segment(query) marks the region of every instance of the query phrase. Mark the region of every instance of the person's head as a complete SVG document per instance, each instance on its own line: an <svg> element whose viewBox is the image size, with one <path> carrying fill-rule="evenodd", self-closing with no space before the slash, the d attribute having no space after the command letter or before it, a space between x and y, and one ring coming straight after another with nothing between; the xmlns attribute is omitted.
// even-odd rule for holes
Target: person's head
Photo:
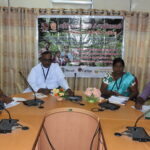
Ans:
<svg viewBox="0 0 150 150"><path fill-rule="evenodd" d="M45 30L43 31L48 30L48 24L46 22L42 22L41 25L42 30Z"/></svg>
<svg viewBox="0 0 150 150"><path fill-rule="evenodd" d="M67 54L69 51L69 46L64 46L64 49Z"/></svg>
<svg viewBox="0 0 150 150"><path fill-rule="evenodd" d="M56 57L60 57L61 54L60 51L57 51L55 54Z"/></svg>
<svg viewBox="0 0 150 150"><path fill-rule="evenodd" d="M57 31L57 26L56 21L55 23L54 21L50 23L50 29L55 31L56 29Z"/></svg>
<svg viewBox="0 0 150 150"><path fill-rule="evenodd" d="M46 51L42 53L40 58L39 59L44 67L48 68L51 64L52 62L52 55L50 51Z"/></svg>
<svg viewBox="0 0 150 150"><path fill-rule="evenodd" d="M115 58L113 61L113 72L117 74L122 74L125 66L125 64L122 58Z"/></svg>
<svg viewBox="0 0 150 150"><path fill-rule="evenodd" d="M51 45L51 43L49 42L47 42L45 48L46 50L50 50L49 49Z"/></svg>

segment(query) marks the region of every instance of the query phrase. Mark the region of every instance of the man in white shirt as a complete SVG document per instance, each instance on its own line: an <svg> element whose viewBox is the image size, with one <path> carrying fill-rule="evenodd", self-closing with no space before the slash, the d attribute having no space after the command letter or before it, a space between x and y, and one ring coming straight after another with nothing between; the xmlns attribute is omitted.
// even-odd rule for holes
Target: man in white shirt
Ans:
<svg viewBox="0 0 150 150"><path fill-rule="evenodd" d="M52 63L52 55L50 51L44 51L43 53L42 51L41 57L39 59L41 63L40 63L34 67L32 69L28 76L28 81L36 93L37 92L45 94L49 94L51 90L51 89L58 88L60 86L66 90L69 95L73 95L73 93L69 87L67 82L64 77L65 77L61 69L57 63ZM25 90L25 92L29 92L32 90L29 88Z"/></svg>

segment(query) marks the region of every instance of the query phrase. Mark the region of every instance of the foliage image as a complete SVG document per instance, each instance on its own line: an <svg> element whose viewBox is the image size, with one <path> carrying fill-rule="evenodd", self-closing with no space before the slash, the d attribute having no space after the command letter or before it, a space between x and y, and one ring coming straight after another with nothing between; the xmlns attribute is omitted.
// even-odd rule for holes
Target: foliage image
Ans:
<svg viewBox="0 0 150 150"><path fill-rule="evenodd" d="M38 18L38 50L43 49L43 48L51 51L53 55L54 61L58 61L59 64L64 66L71 65L78 65L93 66L108 67L112 65L112 60L116 57L122 57L123 49L123 25L124 21L122 17L115 16L111 17L86 16L87 17L79 16L47 16Z"/></svg>

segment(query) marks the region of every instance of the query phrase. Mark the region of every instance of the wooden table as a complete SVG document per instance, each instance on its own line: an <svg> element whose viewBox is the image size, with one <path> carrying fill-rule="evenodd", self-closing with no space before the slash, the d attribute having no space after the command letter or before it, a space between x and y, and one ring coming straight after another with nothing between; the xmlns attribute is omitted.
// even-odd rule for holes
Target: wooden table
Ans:
<svg viewBox="0 0 150 150"><path fill-rule="evenodd" d="M97 107L98 109L98 105L97 103L91 104L87 103L89 102L84 101L82 102L86 105L85 106L81 106L79 105L66 100L61 102L56 101L56 98L49 96L49 97L42 99L45 100L44 107L44 109L39 109L36 107L26 107L22 104L19 104L21 105L8 109L14 114L19 114L23 111L27 114L33 113L34 115L34 112L39 113L45 113L43 114L49 113L50 110L56 108L69 107L82 108L91 111L91 109ZM101 119L121 120L132 120L132 121L136 120L137 117L142 114L141 112L135 109L131 108L132 104L133 105L135 104L131 101L129 101L126 105L122 105L120 109L115 111L107 110L100 112L95 112L100 118ZM23 97L27 99L32 99L31 94L18 94L17 97ZM79 94L81 95L84 94L80 92ZM32 112L31 111L32 109Z"/></svg>
<svg viewBox="0 0 150 150"><path fill-rule="evenodd" d="M132 138L124 135L122 136L115 136L114 133L117 132L122 132L127 130L126 127L128 126L132 126L134 125L134 121L120 120L115 120L101 119L100 121L104 138L105 140L106 146L108 150L149 150L150 148L150 142L143 142L133 141ZM140 121L138 124L138 126L144 127L148 134L150 135L150 121L148 120L144 120L146 121Z"/></svg>
<svg viewBox="0 0 150 150"><path fill-rule="evenodd" d="M45 101L44 105L44 109L40 109L36 107L28 107L22 104L22 103L14 107L10 108L9 108L12 118L17 119L19 119L19 121L22 125L31 127L30 128L30 130L22 131L24 130L18 129L14 130L12 133L8 134L0 134L0 144L1 150L30 150L34 149L41 129L44 121L45 116L47 116L53 109L58 108L66 107L69 108L69 107L80 108L85 109L91 111L91 108L96 107L97 107L97 104L88 104L87 102L83 101L84 104L85 102L85 106L81 106L77 104L73 103L69 101L65 101L59 102L55 100L57 99L49 95L49 97L42 99ZM131 138L122 136L123 137L118 137L114 136L114 132L117 132L124 131L126 126L133 125L137 117L142 114L140 111L131 108L131 105L133 105L133 102L130 102L126 105L121 107L119 110L115 111L106 110L102 112L95 112L95 113L100 119L102 130L107 148L109 150L132 150L136 147L136 150L146 150L150 149L150 142L145 143L135 142L137 141L132 141ZM145 127L146 131L150 134L150 121L148 120L141 119L138 125ZM23 97L27 99L31 99L33 97L31 93L27 93L25 94L19 94L14 96L17 97ZM3 111L3 112L4 113L0 114L0 119L4 118L8 118L8 115Z"/></svg>

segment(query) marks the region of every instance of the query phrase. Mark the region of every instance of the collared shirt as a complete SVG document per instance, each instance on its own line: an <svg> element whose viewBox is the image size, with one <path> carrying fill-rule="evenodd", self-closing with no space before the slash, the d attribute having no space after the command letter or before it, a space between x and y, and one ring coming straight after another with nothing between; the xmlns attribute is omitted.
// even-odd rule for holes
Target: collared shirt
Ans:
<svg viewBox="0 0 150 150"><path fill-rule="evenodd" d="M46 81L45 78L43 71L46 73L44 74L46 74L48 70L49 69L42 66L42 65L40 62L39 64L32 68L32 69L28 76L28 81L30 85L31 85L35 92L36 92L41 88L45 88L52 89L56 88L60 86L66 90L69 88L68 84L64 77L65 77L61 69L57 63L52 63L50 66L49 71L46 78ZM28 88L23 92L31 92L31 90L32 89ZM41 68L43 67L43 69Z"/></svg>
<svg viewBox="0 0 150 150"><path fill-rule="evenodd" d="M148 83L144 88L143 92L138 96L142 97L145 101L148 97L149 95L150 97L150 82L148 82Z"/></svg>

